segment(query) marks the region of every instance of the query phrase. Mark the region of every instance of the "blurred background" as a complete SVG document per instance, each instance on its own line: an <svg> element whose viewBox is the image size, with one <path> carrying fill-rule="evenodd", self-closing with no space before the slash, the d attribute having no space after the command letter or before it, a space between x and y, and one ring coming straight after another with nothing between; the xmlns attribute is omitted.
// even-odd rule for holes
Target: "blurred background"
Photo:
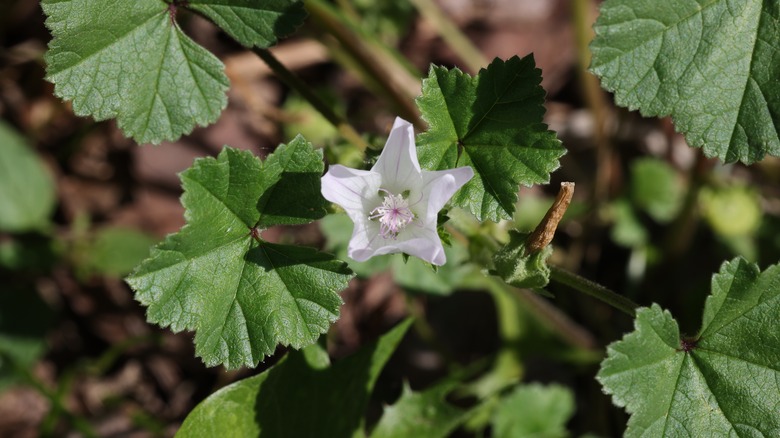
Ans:
<svg viewBox="0 0 780 438"><path fill-rule="evenodd" d="M53 96L53 85L45 80L44 54L50 37L38 1L6 0L0 3L0 436L172 436L191 409L216 389L268 368L285 352L283 348L256 369L207 368L194 355L191 332L175 334L146 323L143 310L122 278L148 255L149 247L184 224L177 173L189 167L196 157L216 155L224 145L247 149L262 157L300 133L317 146L328 146L328 160L356 164L363 160L305 100L281 83L258 57L239 46L201 17L181 11L176 18L186 33L221 58L231 82L228 106L214 125L200 129L174 143L140 146L122 136L114 121L97 122L73 115L70 105ZM545 121L568 149L549 186L522 188L514 220L481 226L480 232L503 240L509 228L533 229L550 205L561 181L576 181L575 198L558 232L551 261L599 282L645 306L655 301L670 309L688 334L696 332L711 276L723 261L740 254L764 267L780 260L779 160L770 157L751 167L721 164L688 147L669 119L647 119L616 106L586 69L589 61L587 47L600 2L581 0L307 0L310 17L300 30L271 51L351 122L370 144L381 146L395 116L417 118L413 101L431 64L460 68L472 74L493 59L534 54L547 94ZM397 259L354 267L359 275L343 293L342 315L327 337L332 358L346 357L409 314L419 319L381 376L368 414L369 422L397 397L405 380L415 389L425 388L455 369L488 362L510 350L524 381L557 382L572 389L577 409L568 426L573 435L619 436L628 418L603 395L594 377L606 345L631 329L632 320L607 306L552 283L553 299L514 289L493 290L481 283L479 268L467 262L481 258L462 245L451 248L451 264L437 274ZM341 251L349 235L339 217L331 217L319 224L272 229L263 236ZM456 435L471 436L466 425ZM457 38L471 40L472 51Z"/></svg>

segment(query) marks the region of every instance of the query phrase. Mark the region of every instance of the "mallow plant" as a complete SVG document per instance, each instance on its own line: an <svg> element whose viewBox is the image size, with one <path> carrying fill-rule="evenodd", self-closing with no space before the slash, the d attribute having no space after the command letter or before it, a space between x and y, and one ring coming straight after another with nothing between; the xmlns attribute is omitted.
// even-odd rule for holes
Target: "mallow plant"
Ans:
<svg viewBox="0 0 780 438"><path fill-rule="evenodd" d="M358 160L364 167L337 165L343 151L366 153L366 140L266 49L303 24L308 12L319 24L341 19L340 32L354 33L353 43L375 48L379 41L361 34L348 16L326 1L172 0L42 0L52 38L46 58L48 77L57 96L72 102L73 112L99 120L115 119L123 134L143 144L175 140L196 126L213 123L226 105L229 82L220 60L185 34L178 23L186 10L204 16L241 45L261 57L278 76L321 111L350 145L345 149L313 144L301 135L286 140L264 159L227 145L217 157L198 158L181 176L186 225L160 242L126 280L152 323L174 331L194 331L195 354L208 366L255 367L285 346L287 351L269 369L214 392L192 411L177 434L181 436L446 436L459 428L479 435L489 428L495 436L561 436L574 409L573 393L561 385L522 384L523 362L518 345L507 342L489 365L459 371L420 391L405 387L397 401L368 423L364 414L379 374L413 322L407 319L353 355L331 363L322 340L340 314L341 293L355 276L391 269L398 285L411 284L425 277L444 284L445 294L460 288L487 290L496 300L502 336L512 331L505 317L519 307L517 286L548 295L547 283L561 283L604 302L634 319L634 330L609 345L594 379L629 416L625 436L779 436L780 428L780 268L776 264L763 269L741 256L724 262L712 280L697 333L684 335L664 303L635 303L626 296L549 263L555 227L571 199L572 183L535 231L513 229L519 187L547 184L567 149L543 121L545 92L532 55L493 60L473 76L453 67L431 66L416 100L394 93L406 119L397 118L377 159ZM731 0L606 0L595 26L591 70L621 105L650 116L672 116L676 129L707 156L748 165L780 152L777 116L780 112L780 2ZM319 220L327 238L326 249L269 241L263 236L266 228L308 224ZM370 51L353 50L349 54L371 72ZM430 2L413 1L423 14ZM379 85L395 90L382 76ZM578 409L590 416L588 404ZM351 232L327 232L342 227Z"/></svg>

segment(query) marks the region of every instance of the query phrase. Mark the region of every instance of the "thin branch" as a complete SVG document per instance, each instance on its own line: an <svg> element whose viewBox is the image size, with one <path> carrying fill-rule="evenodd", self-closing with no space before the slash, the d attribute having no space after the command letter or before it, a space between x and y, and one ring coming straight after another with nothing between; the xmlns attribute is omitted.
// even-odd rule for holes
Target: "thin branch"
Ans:
<svg viewBox="0 0 780 438"><path fill-rule="evenodd" d="M252 51L266 63L269 67L284 83L297 92L305 99L331 123L345 139L354 145L362 151L365 151L367 144L354 128L342 117L340 116L326 103L305 83L301 79L288 69L267 49L253 48Z"/></svg>
<svg viewBox="0 0 780 438"><path fill-rule="evenodd" d="M578 291L586 294L598 299L607 304L625 313L633 318L636 314L636 309L639 305L631 300L601 285L560 267L550 264L551 275L549 280L566 285Z"/></svg>

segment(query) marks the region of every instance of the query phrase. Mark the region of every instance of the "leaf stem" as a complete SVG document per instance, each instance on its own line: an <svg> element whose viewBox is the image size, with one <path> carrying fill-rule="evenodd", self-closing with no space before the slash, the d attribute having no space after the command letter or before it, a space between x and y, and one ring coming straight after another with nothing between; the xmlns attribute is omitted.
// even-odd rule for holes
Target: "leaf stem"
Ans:
<svg viewBox="0 0 780 438"><path fill-rule="evenodd" d="M361 152L366 150L367 144L359 134L344 118L339 115L326 103L305 83L301 79L288 69L268 50L254 47L252 51L265 62L268 66L284 83L297 92L305 99L333 125L345 139L360 149Z"/></svg>
<svg viewBox="0 0 780 438"><path fill-rule="evenodd" d="M640 306L631 300L601 285L576 274L563 268L550 264L549 267L551 271L550 280L562 284L566 285L578 291L596 298L609 305L625 313L633 318L636 314L636 309Z"/></svg>

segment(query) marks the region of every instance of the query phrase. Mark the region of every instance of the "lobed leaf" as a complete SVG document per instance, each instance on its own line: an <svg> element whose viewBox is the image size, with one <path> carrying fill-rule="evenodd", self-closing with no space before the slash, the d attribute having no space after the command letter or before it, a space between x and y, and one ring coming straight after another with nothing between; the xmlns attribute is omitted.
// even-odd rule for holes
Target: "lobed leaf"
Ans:
<svg viewBox="0 0 780 438"><path fill-rule="evenodd" d="M261 2L254 0L188 0L187 7L201 13L210 19L237 41L247 47L255 46L265 48L274 45L279 38L290 34L305 20L306 12L301 1L297 0L265 0Z"/></svg>
<svg viewBox="0 0 780 438"><path fill-rule="evenodd" d="M591 70L600 77L604 88L615 93L618 105L640 110L644 116L672 116L677 129L684 133L690 145L703 148L704 154L727 162L740 161L748 164L760 160L767 154L780 155L780 138L777 131L780 126L780 89L775 85L780 69L780 3L763 1L699 0L682 2L675 0L608 0L602 4L601 13L594 27L596 37L591 45L592 57Z"/></svg>
<svg viewBox="0 0 780 438"><path fill-rule="evenodd" d="M319 177L324 169L321 154L300 136L287 145L282 145L263 162L248 152L225 147L218 157L200 159L181 175L185 193L182 197L187 223L178 233L168 236L126 280L136 292L136 299L148 307L147 320L176 331L195 330L196 353L209 365L223 364L227 367L254 366L264 357L273 353L278 344L300 348L314 342L337 318L341 300L337 292L345 288L352 274L343 262L310 248L273 244L252 236L252 230L271 226L307 223L324 216L324 199L320 196ZM288 216L282 215L292 198L298 203Z"/></svg>
<svg viewBox="0 0 780 438"><path fill-rule="evenodd" d="M327 354L319 345L312 345L299 352L291 352L279 363L263 373L232 384L212 394L189 413L176 437L227 436L245 437L250 436L307 436L338 437L361 436L364 412L377 378L409 327L411 319L398 325L371 345L364 347L357 353L330 366Z"/></svg>
<svg viewBox="0 0 780 438"><path fill-rule="evenodd" d="M541 73L535 66L533 55L522 58L514 57L506 61L496 59L476 76L472 77L456 68L451 70L440 67L431 67L428 78L423 81L423 91L417 102L423 117L429 123L429 130L419 135L417 139L419 161L422 167L441 170L462 166L471 166L476 174L453 198L452 203L469 210L481 220L509 219L513 215L519 184L530 185L549 182L549 174L559 166L558 159L566 152L554 134L541 120L545 111L543 106L545 91L540 87Z"/></svg>
<svg viewBox="0 0 780 438"><path fill-rule="evenodd" d="M55 95L72 102L74 112L81 116L92 116L96 121L116 118L120 130L140 143L155 143L174 140L200 126L215 122L227 103L226 91L229 84L223 65L216 57L185 35L175 21L177 10L183 5L203 13L244 45L266 47L274 43L277 36L286 35L302 22L305 14L299 1L287 0L264 1L261 6L248 0L206 0L170 3L159 0L42 0L42 7L47 17L46 24L53 36L46 56L48 80L55 84Z"/></svg>
<svg viewBox="0 0 780 438"><path fill-rule="evenodd" d="M503 399L496 410L493 420L494 437L500 438L567 437L565 426L575 410L574 396L568 388L558 385L543 386L539 384L530 384L519 386Z"/></svg>
<svg viewBox="0 0 780 438"><path fill-rule="evenodd" d="M446 401L446 397L459 383L454 380L446 380L441 383L420 392L413 392L408 384L404 385L401 396L393 405L385 407L383 414L370 436L374 438L401 438L414 436L431 438L448 437L468 418L470 412L454 406Z"/></svg>
<svg viewBox="0 0 780 438"><path fill-rule="evenodd" d="M681 337L676 321L656 304L638 310L634 331L608 347L608 356L602 363L598 378L607 393L612 395L614 403L632 413L625 436L777 436L780 432L780 342L780 334L776 329L776 320L780 307L780 265L773 266L761 273L756 265L738 258L724 264L712 280L712 295L706 300L702 327L698 335L691 339Z"/></svg>

